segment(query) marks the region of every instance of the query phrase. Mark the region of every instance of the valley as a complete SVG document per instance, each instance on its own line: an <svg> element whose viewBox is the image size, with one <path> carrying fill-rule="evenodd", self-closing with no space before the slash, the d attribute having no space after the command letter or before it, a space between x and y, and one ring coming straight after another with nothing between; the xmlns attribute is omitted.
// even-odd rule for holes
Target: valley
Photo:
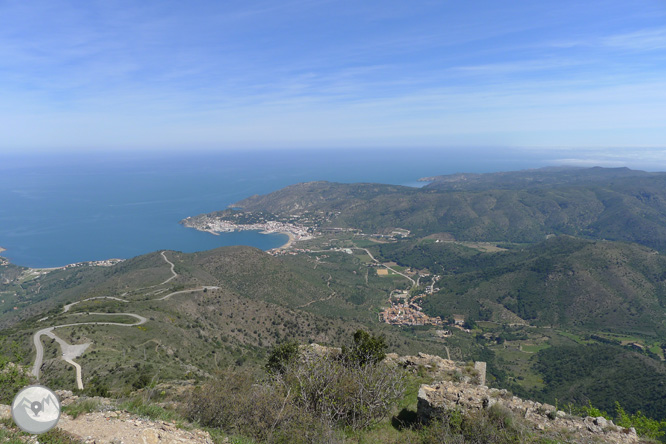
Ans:
<svg viewBox="0 0 666 444"><path fill-rule="evenodd" d="M611 412L616 400L631 412L640 410L656 418L666 414L666 394L656 382L665 376L664 349L666 342L666 261L657 249L638 243L569 235L569 229L527 242L534 230L532 222L515 221L515 237L498 232L493 240L487 229L459 238L461 230L441 231L444 222L434 223L429 230L414 223L424 210L412 206L424 196L433 203L448 199L449 190L413 190L381 185L336 185L316 183L300 185L276 192L276 197L256 197L245 201L252 211L232 209L191 218L190 226L199 229L240 229L258 224L284 229L284 223L298 228L289 245L266 252L251 247L225 247L197 253L162 251L110 264L85 264L53 270L30 270L7 263L2 266L2 294L13 308L0 314L4 353L17 346L32 374L50 386L119 396L161 381L194 385L231 366L257 375L270 348L287 340L328 345L341 344L359 327L386 338L390 351L401 354L428 353L460 361L486 361L489 385L507 389L525 398L581 406L589 402ZM358 227L347 225L350 200L358 207L368 198L384 215L369 210ZM312 187L326 189L312 208L300 193L305 188L311 197ZM595 362L591 367L566 358L582 354ZM584 372L572 390L566 389L574 375ZM388 213L405 215L395 224L385 217ZM604 385L592 376L604 367ZM627 368L638 365L642 369L628 378ZM394 194L413 195L407 202ZM485 219L478 207L475 218ZM656 231L651 243L660 242Z"/></svg>

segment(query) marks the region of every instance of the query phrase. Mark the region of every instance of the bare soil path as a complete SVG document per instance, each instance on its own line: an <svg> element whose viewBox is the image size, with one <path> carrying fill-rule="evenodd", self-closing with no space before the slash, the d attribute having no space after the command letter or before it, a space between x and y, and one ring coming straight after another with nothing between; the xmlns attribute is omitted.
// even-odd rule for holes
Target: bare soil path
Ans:
<svg viewBox="0 0 666 444"><path fill-rule="evenodd" d="M60 346L62 353L61 358L76 368L76 379L78 389L83 390L82 371L81 366L73 360L82 355L92 343L76 344L70 344L55 335L54 330L58 328L72 327L86 325L107 325L127 327L133 327L141 325L147 322L146 318L140 315L133 313L86 313L90 315L115 316L128 316L137 319L135 323L107 322L92 322L74 323L52 326L41 329L33 335L33 341L36 351L35 359L31 373L39 380L40 372L44 357L44 348L40 337L47 336L55 340ZM163 301L175 295L179 294L216 289L220 288L216 286L203 286L196 288L173 292L159 298L152 299L156 301ZM65 305L63 309L62 313L67 313L75 305L85 301L104 299L110 299L126 303L131 301L111 296L101 296L86 299ZM170 266L173 275L162 283L146 288L151 288L166 284L178 276L175 270L175 266L166 256L163 250L161 254L166 263ZM48 316L39 320L40 322L48 319ZM83 313L74 313L74 315L79 315Z"/></svg>

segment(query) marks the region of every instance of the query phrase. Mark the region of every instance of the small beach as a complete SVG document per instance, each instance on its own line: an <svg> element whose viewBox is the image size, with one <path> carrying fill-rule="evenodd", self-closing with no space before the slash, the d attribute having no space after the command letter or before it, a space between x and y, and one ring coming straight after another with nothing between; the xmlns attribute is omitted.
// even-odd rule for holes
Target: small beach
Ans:
<svg viewBox="0 0 666 444"><path fill-rule="evenodd" d="M275 249L288 249L296 240L295 236L291 233L289 232L277 232L277 234L283 234L288 236L288 241L283 245Z"/></svg>

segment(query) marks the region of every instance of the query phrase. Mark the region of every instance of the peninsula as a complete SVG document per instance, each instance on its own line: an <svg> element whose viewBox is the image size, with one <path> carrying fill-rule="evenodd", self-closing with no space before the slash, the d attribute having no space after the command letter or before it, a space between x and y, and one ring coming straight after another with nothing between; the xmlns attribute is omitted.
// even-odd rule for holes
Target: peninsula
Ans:
<svg viewBox="0 0 666 444"><path fill-rule="evenodd" d="M302 225L283 221L264 219L265 218L251 221L234 221L227 217L220 215L210 214L212 215L200 215L192 217L188 217L180 221L183 226L207 232L216 235L223 232L246 231L250 230L255 231L259 231L263 234L279 233L289 235L289 240L288 245L295 241L312 239L314 235L313 229Z"/></svg>

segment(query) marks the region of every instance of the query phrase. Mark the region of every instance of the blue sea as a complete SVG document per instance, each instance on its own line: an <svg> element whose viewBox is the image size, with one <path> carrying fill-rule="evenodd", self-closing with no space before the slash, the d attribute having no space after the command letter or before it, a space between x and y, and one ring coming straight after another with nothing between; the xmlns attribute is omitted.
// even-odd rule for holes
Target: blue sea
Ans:
<svg viewBox="0 0 666 444"><path fill-rule="evenodd" d="M248 245L267 250L281 245L287 240L284 235L249 232L227 233L217 236L183 227L178 222L185 217L220 210L248 196L269 193L291 184L316 180L343 182L373 182L422 187L421 177L460 172L485 172L515 170L549 165L548 159L528 156L524 152L469 150L348 150L311 150L138 153L127 152L87 154L62 153L36 154L0 154L0 246L6 249L1 255L20 265L32 267L55 267L77 262L115 258L128 258L163 249L193 252L229 245Z"/></svg>

